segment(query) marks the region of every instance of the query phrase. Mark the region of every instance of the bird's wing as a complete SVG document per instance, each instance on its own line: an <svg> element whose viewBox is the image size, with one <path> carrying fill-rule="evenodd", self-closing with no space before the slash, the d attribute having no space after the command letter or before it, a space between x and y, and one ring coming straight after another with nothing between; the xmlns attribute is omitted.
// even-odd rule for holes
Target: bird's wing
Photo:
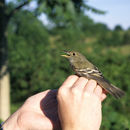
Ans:
<svg viewBox="0 0 130 130"><path fill-rule="evenodd" d="M102 73L99 71L97 67L93 69L88 68L82 69L76 69L76 73L80 76L84 76L91 75L101 77L103 77Z"/></svg>
<svg viewBox="0 0 130 130"><path fill-rule="evenodd" d="M101 76L102 78L103 75L98 69L96 66L94 69L91 69L87 68L88 74L94 75L97 76Z"/></svg>
<svg viewBox="0 0 130 130"><path fill-rule="evenodd" d="M99 85L112 95L116 98L117 98L117 99L122 97L125 93L120 89L111 84L108 80L104 78L101 72L97 69L91 69L87 68L85 69L80 69L76 70L76 74L79 76L82 76L87 78L90 79L96 80Z"/></svg>

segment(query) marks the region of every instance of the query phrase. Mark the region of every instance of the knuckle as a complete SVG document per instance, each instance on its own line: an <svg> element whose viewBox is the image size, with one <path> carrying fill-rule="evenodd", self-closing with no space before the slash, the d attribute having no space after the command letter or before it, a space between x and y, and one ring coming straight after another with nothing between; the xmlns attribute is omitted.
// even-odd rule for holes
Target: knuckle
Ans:
<svg viewBox="0 0 130 130"><path fill-rule="evenodd" d="M80 77L81 80L88 80L88 79L84 77Z"/></svg>
<svg viewBox="0 0 130 130"><path fill-rule="evenodd" d="M77 78L79 77L76 75L70 75L68 78L68 79Z"/></svg>
<svg viewBox="0 0 130 130"><path fill-rule="evenodd" d="M71 90L71 93L75 95L78 95L80 91L78 91L80 90L75 87L74 86Z"/></svg>
<svg viewBox="0 0 130 130"><path fill-rule="evenodd" d="M91 79L88 81L92 84L97 84L97 82L95 80Z"/></svg>
<svg viewBox="0 0 130 130"><path fill-rule="evenodd" d="M33 96L31 96L27 98L25 102L26 103L30 103L32 100Z"/></svg>
<svg viewBox="0 0 130 130"><path fill-rule="evenodd" d="M63 87L62 89L62 87L58 89L57 97L59 97L63 96L67 94L67 89Z"/></svg>
<svg viewBox="0 0 130 130"><path fill-rule="evenodd" d="M58 94L59 96L62 92L63 93L64 88L59 88L58 90Z"/></svg>
<svg viewBox="0 0 130 130"><path fill-rule="evenodd" d="M85 91L84 90L83 96L86 97L90 97L91 95L89 92Z"/></svg>

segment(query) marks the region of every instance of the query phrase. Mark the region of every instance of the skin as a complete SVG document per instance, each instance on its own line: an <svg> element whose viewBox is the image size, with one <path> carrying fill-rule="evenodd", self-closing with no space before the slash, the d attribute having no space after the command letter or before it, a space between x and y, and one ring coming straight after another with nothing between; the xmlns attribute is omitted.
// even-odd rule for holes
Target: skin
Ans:
<svg viewBox="0 0 130 130"><path fill-rule="evenodd" d="M85 78L84 77L80 77L80 78L74 75L67 78L67 79L60 88L58 92L58 110L61 123L62 127L63 130L99 130L101 123L102 118L101 107L101 101L105 99L106 97L106 96L103 92L101 87L93 80L89 80L89 81Z"/></svg>
<svg viewBox="0 0 130 130"><path fill-rule="evenodd" d="M57 90L49 90L42 92L28 98L25 102L13 115L9 117L7 121L6 120L3 126L4 130L52 130L53 128L57 130L60 129L60 125L58 117L57 108L57 99L56 101Z"/></svg>
<svg viewBox="0 0 130 130"><path fill-rule="evenodd" d="M55 129L57 130L62 128L64 130L96 130L100 128L101 120L101 101L103 101L106 97L106 96L102 91L101 87L97 85L95 81L93 80L88 81L86 78L75 76L77 75L72 75L67 78L64 82L59 89L57 94L57 90L48 90L37 94L28 98L22 106L11 116L6 120L3 126L4 130L51 130ZM59 118L60 116L60 122L59 120L58 116ZM61 128L60 126L61 123Z"/></svg>

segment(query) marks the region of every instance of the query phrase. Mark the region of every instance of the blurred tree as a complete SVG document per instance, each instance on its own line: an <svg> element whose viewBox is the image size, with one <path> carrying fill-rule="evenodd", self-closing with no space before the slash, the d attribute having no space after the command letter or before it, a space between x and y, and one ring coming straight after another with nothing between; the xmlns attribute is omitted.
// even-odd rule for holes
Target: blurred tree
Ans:
<svg viewBox="0 0 130 130"><path fill-rule="evenodd" d="M130 30L130 28L129 26L127 30Z"/></svg>
<svg viewBox="0 0 130 130"><path fill-rule="evenodd" d="M123 44L130 44L130 30L128 30L124 33L123 40Z"/></svg>
<svg viewBox="0 0 130 130"><path fill-rule="evenodd" d="M121 25L116 25L114 29L116 31L122 31L123 29Z"/></svg>
<svg viewBox="0 0 130 130"><path fill-rule="evenodd" d="M12 19L9 25L8 32L11 34L8 36L9 56L9 68L11 75L11 83L13 86L11 90L11 100L12 102L19 101L24 101L31 94L42 88L43 86L43 90L44 88L43 80L40 80L39 85L37 81L36 83L38 77L43 78L44 76L44 72L45 72L43 68L41 67L45 65L46 55L47 53L50 45L48 41L49 40L48 35L48 33L42 23L37 19L35 17L31 12L27 11L20 11L16 13L16 14ZM23 71L20 74L19 71ZM21 19L23 20L21 22L20 18ZM37 75L37 78L34 76ZM14 91L16 92L14 95Z"/></svg>
<svg viewBox="0 0 130 130"><path fill-rule="evenodd" d="M124 40L123 42L124 36L124 32L123 31L119 31L113 30L114 31L108 30L104 31L106 30L103 31L103 30L99 33L97 34L99 34L99 38L98 39L100 44L104 45L105 46L117 46L124 45Z"/></svg>

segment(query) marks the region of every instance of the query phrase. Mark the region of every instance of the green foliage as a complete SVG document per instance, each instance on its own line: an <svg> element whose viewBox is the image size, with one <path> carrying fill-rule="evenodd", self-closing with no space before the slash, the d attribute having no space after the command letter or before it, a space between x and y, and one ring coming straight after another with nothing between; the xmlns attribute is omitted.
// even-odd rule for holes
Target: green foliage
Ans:
<svg viewBox="0 0 130 130"><path fill-rule="evenodd" d="M123 42L125 44L130 44L130 30L129 30L124 33Z"/></svg>
<svg viewBox="0 0 130 130"><path fill-rule="evenodd" d="M107 29L107 26L106 26L102 24L100 26L100 24L96 26L97 30L98 32L99 30L97 37L99 44L101 44L105 46L118 46L128 44L130 44L130 32L129 30L125 31L123 31L122 27L118 25L114 27L116 28L112 31Z"/></svg>
<svg viewBox="0 0 130 130"><path fill-rule="evenodd" d="M10 64L9 65L9 69L12 70L13 68L13 71L11 71L11 75L14 75L14 77L12 77L11 82L15 82L15 84L11 90L16 92L19 95L13 94L12 95L12 100L21 99L23 100L29 96L35 87L31 86L31 85L34 80L33 78L37 78L36 79L39 77L35 77L37 74L37 70L41 71L39 67L41 66L41 63L44 63L46 59L45 56L48 50L49 42L48 44L49 38L48 40L48 35L47 31L45 31L44 27L31 13L23 12L24 14L23 18L22 16L23 21L21 21L18 19L19 15L23 15L21 14L17 14L13 21L10 24L9 31L11 32L12 30L11 36L10 34L8 38L9 44L9 54L9 60ZM15 23L15 31L13 28ZM35 62L37 58L39 62ZM20 71L22 73L17 73ZM18 79L18 80L15 79L19 78ZM17 19L15 19L16 18L17 16Z"/></svg>
<svg viewBox="0 0 130 130"><path fill-rule="evenodd" d="M2 123L2 120L0 118L0 123Z"/></svg>
<svg viewBox="0 0 130 130"><path fill-rule="evenodd" d="M21 107L23 103L22 102L19 102L11 104L11 114L12 114L17 111L17 109Z"/></svg>
<svg viewBox="0 0 130 130"><path fill-rule="evenodd" d="M124 29L120 26L122 25L116 25L114 29L116 31L122 31Z"/></svg>
<svg viewBox="0 0 130 130"><path fill-rule="evenodd" d="M49 20L53 23L55 23L55 26L62 27L64 27L68 25L66 24L72 23L77 21L79 16L81 15L85 15L86 10L87 11L90 11L94 13L100 14L104 14L105 12L95 8L96 7L93 7L89 5L83 0L68 0L70 1L64 0L50 0L46 1L42 0L40 0L37 2L38 6L35 12L38 15L42 13L43 11L46 15L47 14Z"/></svg>
<svg viewBox="0 0 130 130"><path fill-rule="evenodd" d="M109 31L105 32L101 35L99 37L99 43L106 46L106 45L109 46L119 46L124 44L123 37L124 39L124 34L120 31Z"/></svg>

